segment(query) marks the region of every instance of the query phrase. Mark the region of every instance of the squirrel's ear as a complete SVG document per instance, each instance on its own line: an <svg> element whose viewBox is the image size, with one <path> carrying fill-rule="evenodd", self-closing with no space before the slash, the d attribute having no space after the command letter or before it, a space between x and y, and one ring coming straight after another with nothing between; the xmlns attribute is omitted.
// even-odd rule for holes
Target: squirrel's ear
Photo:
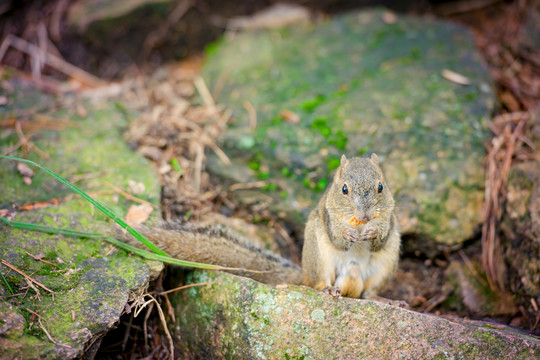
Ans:
<svg viewBox="0 0 540 360"><path fill-rule="evenodd" d="M345 155L346 154L343 154L340 161L340 166L343 167L347 165L348 164L348 160Z"/></svg>
<svg viewBox="0 0 540 360"><path fill-rule="evenodd" d="M379 165L379 160L378 156L374 153L372 153L371 156L371 160L377 165Z"/></svg>

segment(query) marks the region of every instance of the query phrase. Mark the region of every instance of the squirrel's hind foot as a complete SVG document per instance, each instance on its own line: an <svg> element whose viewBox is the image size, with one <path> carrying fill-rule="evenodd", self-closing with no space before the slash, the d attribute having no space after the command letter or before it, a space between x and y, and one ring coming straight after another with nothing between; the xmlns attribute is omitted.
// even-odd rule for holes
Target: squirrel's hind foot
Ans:
<svg viewBox="0 0 540 360"><path fill-rule="evenodd" d="M324 288L323 287L322 292L323 292L334 297L341 297L341 289L337 287L331 286L329 286Z"/></svg>

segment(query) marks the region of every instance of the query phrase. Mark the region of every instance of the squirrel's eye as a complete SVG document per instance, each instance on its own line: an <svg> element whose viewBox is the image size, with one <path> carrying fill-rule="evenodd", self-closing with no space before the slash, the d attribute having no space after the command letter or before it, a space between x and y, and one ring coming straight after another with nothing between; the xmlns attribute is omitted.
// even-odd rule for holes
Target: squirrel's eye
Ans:
<svg viewBox="0 0 540 360"><path fill-rule="evenodd" d="M378 193L381 193L383 191L383 187L382 183L379 183L378 188Z"/></svg>
<svg viewBox="0 0 540 360"><path fill-rule="evenodd" d="M344 186L343 184L342 191L345 196L346 195L348 194L348 188L346 184Z"/></svg>

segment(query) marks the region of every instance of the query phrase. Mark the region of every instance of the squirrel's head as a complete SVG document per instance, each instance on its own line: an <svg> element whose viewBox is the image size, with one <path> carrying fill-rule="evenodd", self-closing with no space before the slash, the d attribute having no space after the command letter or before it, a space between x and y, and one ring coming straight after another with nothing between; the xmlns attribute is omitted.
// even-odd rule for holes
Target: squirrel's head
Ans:
<svg viewBox="0 0 540 360"><path fill-rule="evenodd" d="M330 190L331 194L330 198L336 202L334 205L337 211L342 212L346 215L354 216L359 221L363 223L367 222L387 211L391 212L394 205L393 198L384 179L382 172L379 166L379 160L377 155L373 153L370 158L357 158L347 159L345 155L342 155L340 165L336 173Z"/></svg>

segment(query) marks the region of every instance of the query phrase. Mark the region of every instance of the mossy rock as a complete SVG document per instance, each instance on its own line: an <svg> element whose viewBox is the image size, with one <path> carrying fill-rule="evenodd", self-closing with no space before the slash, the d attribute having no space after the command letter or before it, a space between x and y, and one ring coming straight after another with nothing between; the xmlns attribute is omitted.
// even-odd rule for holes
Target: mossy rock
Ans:
<svg viewBox="0 0 540 360"><path fill-rule="evenodd" d="M87 102L66 98L61 100L30 88L15 85L13 92L4 94L8 97L8 105L0 108L0 116L7 119L11 118L21 120L22 130L28 129L33 134L27 156L23 151L11 152L10 155L26 158L46 167L70 181L123 216L128 208L133 202L123 197L118 197L107 183L123 189L129 189L130 183L136 183L143 191L135 196L156 205L159 201L159 185L149 161L136 155L122 139L122 133L132 115L128 111L121 103L112 101ZM2 179L0 183L0 205L22 205L28 202L59 200L73 194L71 190L43 171L36 168L31 185L26 185L18 171L16 162L2 159L0 163L0 175ZM19 143L19 137L14 127L0 133L0 148L5 154ZM92 205L80 198L71 202L71 211L90 211ZM80 113L89 113L84 118L77 114L77 107ZM97 217L105 220L105 217L96 212Z"/></svg>
<svg viewBox="0 0 540 360"><path fill-rule="evenodd" d="M176 294L171 300L176 312L176 323L170 327L175 329L175 345L188 357L223 358L246 359L370 359L400 358L413 359L499 359L503 356L522 359L534 359L540 357L540 340L504 326L494 326L483 322L451 320L431 315L414 312L376 301L334 297L303 287L274 288L251 280L223 273L212 273L198 271L188 274L189 283L211 282L211 284L192 288Z"/></svg>
<svg viewBox="0 0 540 360"><path fill-rule="evenodd" d="M0 225L0 246L3 250L2 259L42 284L54 294L34 284L40 292L39 297L27 284L23 276L4 265L1 270L9 286L4 281L0 286L0 295L10 303L11 309L5 312L10 317L19 315L20 324L16 332L0 334L0 352L13 358L63 358L68 359L80 357L95 340L98 347L101 338L119 319L133 294L140 292L149 284L150 266L142 259L115 248L103 241L78 239L10 228ZM83 228L81 224L93 221L78 214L70 218L42 210L20 216L16 220L39 224L48 224L56 227ZM42 261L35 260L31 255L42 257ZM51 341L43 329L50 333ZM39 318L32 313L39 313Z"/></svg>
<svg viewBox="0 0 540 360"><path fill-rule="evenodd" d="M99 346L102 336L116 323L135 293L140 294L148 284L151 273L150 263L116 248L104 241L82 239L13 228L2 222L0 226L0 258L45 286L48 290L33 284L40 294L28 286L24 276L4 264L0 268L5 280L0 282L0 311L3 319L12 319L7 331L0 333L0 354L9 358L76 358ZM5 119L18 119L33 145L27 155L20 150L11 151L9 155L31 159L66 178L111 208L122 217L133 202L115 194L106 182L128 190L129 181L144 185L145 192L135 195L156 205L159 199L159 184L149 163L135 154L122 139L121 130L130 116L120 105L113 102L81 102L74 98L57 98L23 86L11 80L13 91L3 93L8 99L8 105L0 108L0 116ZM25 185L14 161L0 158L0 206L12 210L13 221L86 231L105 231L114 225L87 202L79 197L71 197L72 192L43 171L35 170L31 185ZM0 149L3 154L14 148L20 139L15 130L9 128L0 134ZM50 203L49 207L20 212L20 206L37 202ZM84 117L75 115L77 107L80 114L89 113ZM60 200L55 206L53 199Z"/></svg>
<svg viewBox="0 0 540 360"><path fill-rule="evenodd" d="M277 215L292 221L300 231L307 215L331 178L342 153L352 156L365 156L374 151L378 154L388 182L396 196L402 232L437 241L442 244L455 244L473 236L480 222L483 201L485 144L490 136L486 122L496 102L489 73L474 45L471 33L459 25L423 18L398 16L396 23L384 23L382 10L371 10L339 16L316 25L242 33L208 48L209 56L203 71L204 78L217 93L216 101L233 111L233 119L220 144L233 161L233 166L225 166L214 157L209 160L209 169L230 182L247 182L263 179L269 183L265 189L275 199L271 208ZM466 76L471 85L459 85L442 77L445 68ZM246 109L253 107L256 112L256 128L253 116ZM299 122L289 113L284 110L297 114Z"/></svg>

